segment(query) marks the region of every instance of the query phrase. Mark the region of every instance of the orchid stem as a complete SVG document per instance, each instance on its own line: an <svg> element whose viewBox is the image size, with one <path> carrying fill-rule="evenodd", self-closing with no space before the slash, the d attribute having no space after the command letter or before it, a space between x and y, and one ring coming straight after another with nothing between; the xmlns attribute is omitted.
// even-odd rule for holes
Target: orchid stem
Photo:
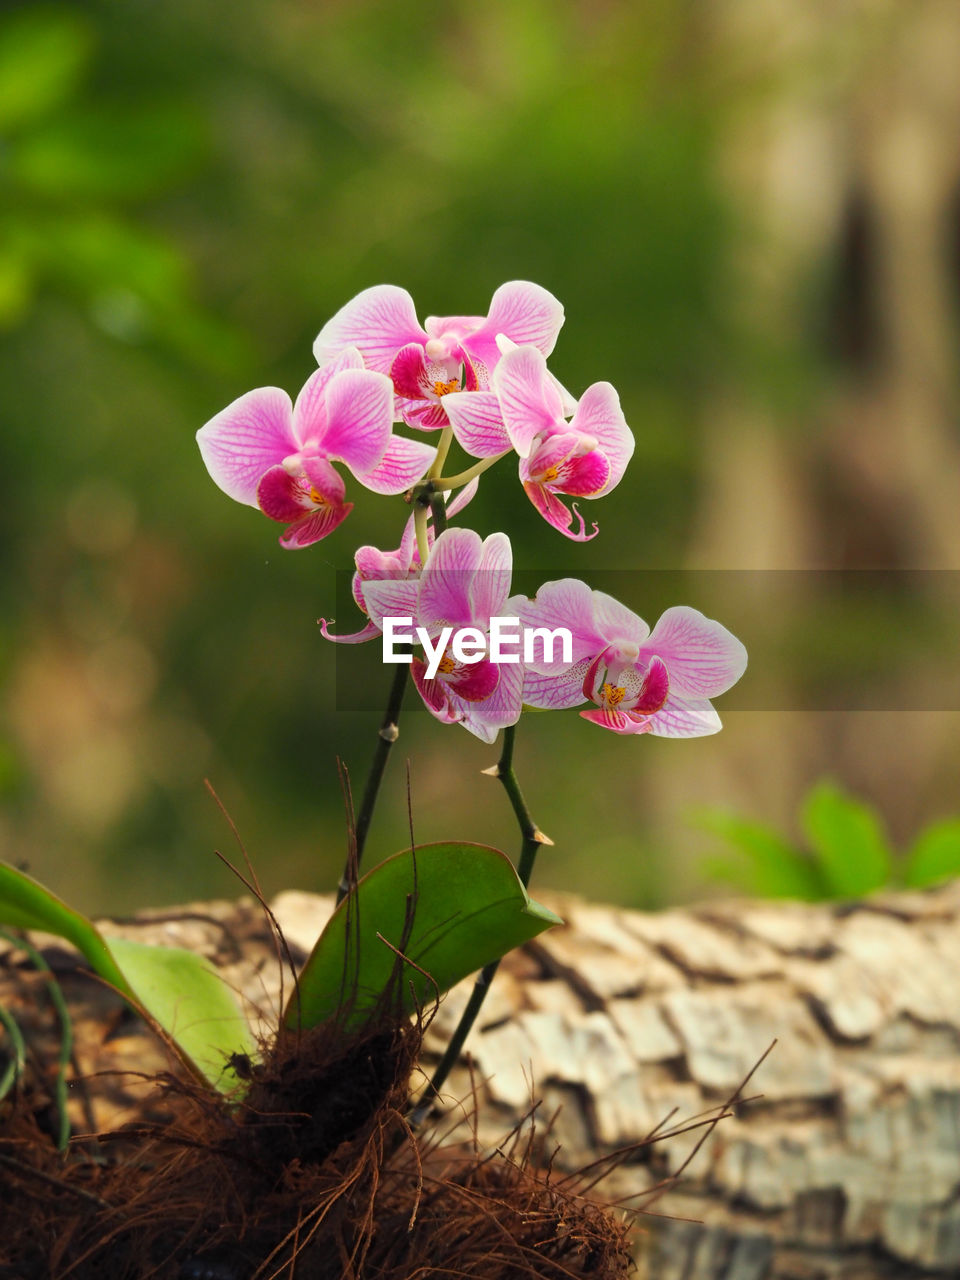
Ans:
<svg viewBox="0 0 960 1280"><path fill-rule="evenodd" d="M427 476L428 480L434 480L439 476L450 449L453 437L452 428L448 426L442 430L436 453Z"/></svg>
<svg viewBox="0 0 960 1280"><path fill-rule="evenodd" d="M417 546L421 566L425 565L429 554L429 543L427 531L429 514L431 506L431 497L419 493L414 500L414 521Z"/></svg>
<svg viewBox="0 0 960 1280"><path fill-rule="evenodd" d="M434 481L436 487L445 491L462 487L487 470L512 450L508 449L496 455L482 459L472 466L453 476L447 477L439 476Z"/></svg>
<svg viewBox="0 0 960 1280"><path fill-rule="evenodd" d="M466 1006L441 1058L419 1100L407 1118L409 1126L415 1130L423 1123L457 1059L480 1011L500 963L498 959L484 967L479 973ZM538 827L528 809L513 768L513 758L516 725L505 728L500 758L496 765L484 772L499 779L504 787L521 831L522 844L517 873L525 889L529 884L540 846L554 844Z"/></svg>
<svg viewBox="0 0 960 1280"><path fill-rule="evenodd" d="M349 858L338 886L336 901L338 905L354 887L359 874L359 868L382 781L391 749L399 736L398 721L410 669L409 664L402 661L395 669L385 712L378 733L378 742L367 779L355 829L355 858Z"/></svg>

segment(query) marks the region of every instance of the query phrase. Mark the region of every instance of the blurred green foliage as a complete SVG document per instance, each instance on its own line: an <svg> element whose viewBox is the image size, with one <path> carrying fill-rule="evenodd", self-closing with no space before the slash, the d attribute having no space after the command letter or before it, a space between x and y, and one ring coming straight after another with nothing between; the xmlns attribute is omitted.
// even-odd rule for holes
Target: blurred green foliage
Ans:
<svg viewBox="0 0 960 1280"><path fill-rule="evenodd" d="M737 859L711 857L704 865L708 875L747 894L770 898L789 898L813 901L856 898L885 887L923 888L960 874L960 817L941 819L922 828L907 849L900 853L890 843L883 818L877 808L853 796L830 780L821 780L804 798L799 817L806 843L797 845L771 825L721 811L702 815L700 824L726 841L741 856Z"/></svg>
<svg viewBox="0 0 960 1280"><path fill-rule="evenodd" d="M707 472L723 449L711 433L730 390L775 407L778 431L804 420L837 373L829 309L840 269L830 256L781 299L792 326L782 330L744 303L737 261L755 226L730 200L724 133L738 117L763 120L777 82L747 38L741 64L717 59L710 9L673 0L587 6L575 0L430 0L411 9L378 0L308 4L306 0L24 3L0 11L0 526L0 832L7 854L90 911L237 891L209 850L232 838L201 782L209 775L237 823L269 894L289 884L322 889L335 883L346 839L335 757L342 755L358 788L373 744L376 701L389 682L373 651L348 698L314 620L336 614L335 571L350 570L355 545L397 546L405 505L363 496L343 529L311 552L281 552L269 522L220 495L202 469L193 434L212 415L252 386L279 385L294 393L312 369L311 342L325 320L360 289L385 280L408 287L423 314L483 313L496 286L514 277L537 280L565 302L567 321L550 366L575 394L601 378L617 386L638 447L623 484L594 509L601 537L580 547L557 538L523 497L506 463L484 481L469 520L483 534L504 527L521 563L545 577L683 565L709 505ZM517 751L529 803L558 846L542 863L542 881L641 905L695 892L656 827L725 786L722 759L752 750L748 720L706 741L622 743L571 716L528 718ZM412 760L411 809L418 840L473 839L512 848L513 822L477 777L492 753L410 705L378 817L371 857L400 850L409 838L403 755ZM813 690L824 684L809 654L824 649L831 682L846 682L853 648L879 664L894 651L894 614L851 610L848 641L825 646L812 609L775 639L783 668ZM760 658L756 619L777 611L728 606L720 583L717 611Z"/></svg>

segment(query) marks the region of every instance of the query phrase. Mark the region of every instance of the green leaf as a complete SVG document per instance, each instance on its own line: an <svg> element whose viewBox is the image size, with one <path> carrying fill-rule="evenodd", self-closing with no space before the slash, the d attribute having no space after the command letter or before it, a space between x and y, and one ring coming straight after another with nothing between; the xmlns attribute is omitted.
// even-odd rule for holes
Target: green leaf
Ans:
<svg viewBox="0 0 960 1280"><path fill-rule="evenodd" d="M0 27L0 127L6 130L42 116L72 95L88 63L93 43L89 24L82 16L64 9L33 5L7 17Z"/></svg>
<svg viewBox="0 0 960 1280"><path fill-rule="evenodd" d="M228 1062L235 1053L249 1055L257 1051L254 1038L230 988L206 959L183 948L155 946L116 938L110 940L109 947L137 1002L176 1044L181 1053L191 1060L207 1080L219 1087L230 1090L237 1082Z"/></svg>
<svg viewBox="0 0 960 1280"><path fill-rule="evenodd" d="M753 895L770 898L788 898L810 901L822 900L826 895L825 887L816 867L810 858L783 838L776 830L764 824L722 812L711 812L700 816L699 824L725 839L746 857L746 863L739 865L727 859L711 859L706 866L714 878L731 883Z"/></svg>
<svg viewBox="0 0 960 1280"><path fill-rule="evenodd" d="M888 882L891 876L892 856L880 817L872 807L846 794L830 781L822 781L807 796L802 813L804 828L812 850L822 870L830 896L845 898L859 897L876 889Z"/></svg>
<svg viewBox="0 0 960 1280"><path fill-rule="evenodd" d="M0 922L21 929L46 931L69 940L85 957L95 972L124 996L149 1021L156 1023L170 1038L190 1069L219 1088L230 1090L237 1080L226 1065L233 1054L248 1054L256 1048L250 1029L230 990L205 959L179 948L159 947L118 939L107 942L93 924L33 879L5 863L0 863Z"/></svg>
<svg viewBox="0 0 960 1280"><path fill-rule="evenodd" d="M960 874L960 818L950 818L932 824L923 829L917 837L908 855L903 876L904 883L910 887L923 887Z"/></svg>
<svg viewBox="0 0 960 1280"><path fill-rule="evenodd" d="M386 860L360 880L357 890L337 908L317 942L299 978L299 997L295 993L285 1014L286 1025L311 1027L340 1012L345 1026L357 1026L388 993L400 970L399 1006L408 1013L431 1002L463 978L561 921L554 913L530 899L508 857L493 848L469 843L438 843L403 852ZM405 939L408 898L412 904L412 924ZM399 961L393 947L402 950L410 964Z"/></svg>

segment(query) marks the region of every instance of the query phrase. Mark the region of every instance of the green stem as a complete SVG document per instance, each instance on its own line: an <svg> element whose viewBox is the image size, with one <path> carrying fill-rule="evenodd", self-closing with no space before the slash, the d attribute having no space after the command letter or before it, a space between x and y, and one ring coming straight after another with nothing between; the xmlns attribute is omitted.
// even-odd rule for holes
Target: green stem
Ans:
<svg viewBox="0 0 960 1280"><path fill-rule="evenodd" d="M337 904L341 902L354 886L385 770L392 747L399 735L398 721L409 672L409 663L403 662L396 666L384 715L378 733L378 742L368 776L356 823L355 836L355 859L349 856L337 889Z"/></svg>
<svg viewBox="0 0 960 1280"><path fill-rule="evenodd" d="M435 456L427 475L427 480L433 480L439 476L450 449L453 437L452 428L448 426L442 430L440 439Z"/></svg>
<svg viewBox="0 0 960 1280"><path fill-rule="evenodd" d="M472 466L453 476L449 477L438 476L433 482L437 488L446 491L462 487L484 472L513 450L508 449L494 456L482 459Z"/></svg>
<svg viewBox="0 0 960 1280"><path fill-rule="evenodd" d="M501 960L496 960L483 968L477 978L467 1004L439 1062L421 1096L408 1117L408 1123L414 1130L423 1123L457 1059L481 1009ZM537 826L526 804L513 768L513 760L516 726L509 726L504 731L501 755L496 765L484 772L499 779L504 787L521 831L522 843L517 872L524 888L528 888L540 846L554 844Z"/></svg>

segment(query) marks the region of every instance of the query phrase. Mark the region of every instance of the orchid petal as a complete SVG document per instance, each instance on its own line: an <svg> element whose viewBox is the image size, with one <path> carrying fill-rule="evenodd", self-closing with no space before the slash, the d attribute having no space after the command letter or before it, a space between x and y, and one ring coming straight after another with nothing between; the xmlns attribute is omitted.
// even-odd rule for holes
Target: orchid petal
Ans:
<svg viewBox="0 0 960 1280"><path fill-rule="evenodd" d="M253 390L238 398L204 425L197 433L197 440L203 460L214 482L229 496L247 505L257 507L257 485L267 470L298 450L299 445L293 430L291 401L286 392L273 386Z"/></svg>
<svg viewBox="0 0 960 1280"><path fill-rule="evenodd" d="M485 629L492 617L501 615L502 608L509 594L512 571L512 549L508 536L500 531L489 536L483 541L479 565L470 585L471 617Z"/></svg>
<svg viewBox="0 0 960 1280"><path fill-rule="evenodd" d="M349 634L334 634L329 631L326 619L319 619L320 631L324 638L330 641L347 644L357 644L366 642L377 637L381 634L380 629L373 622L368 622L362 630Z"/></svg>
<svg viewBox="0 0 960 1280"><path fill-rule="evenodd" d="M393 420L393 387L387 375L368 370L348 369L332 378L327 389L327 426L319 444L329 457L342 460L355 475L371 472L383 458L392 434Z"/></svg>
<svg viewBox="0 0 960 1280"><path fill-rule="evenodd" d="M596 450L584 455L569 459L560 469L557 480L550 483L552 488L571 496L594 498L608 491L611 469L607 459L600 451Z"/></svg>
<svg viewBox="0 0 960 1280"><path fill-rule="evenodd" d="M424 327L431 338L439 339L449 334L453 336L458 342L468 335L477 331L485 322L485 317L475 316L455 316L445 317L427 316L424 322Z"/></svg>
<svg viewBox="0 0 960 1280"><path fill-rule="evenodd" d="M358 347L368 368L386 374L398 350L409 343L425 343L427 335L418 322L413 299L407 291L395 285L378 285L364 290L341 308L322 328L314 343L313 351L319 365L323 365L346 347Z"/></svg>
<svg viewBox="0 0 960 1280"><path fill-rule="evenodd" d="M674 738L706 736L718 732L722 727L719 716L709 701L705 699L692 699L684 700L671 695L666 705L647 720L648 731L655 736Z"/></svg>
<svg viewBox="0 0 960 1280"><path fill-rule="evenodd" d="M670 682L667 667L659 658L653 657L645 674L638 697L628 710L634 715L650 715L664 707L669 694Z"/></svg>
<svg viewBox="0 0 960 1280"><path fill-rule="evenodd" d="M479 477L473 477L447 505L447 514L451 517L460 513L469 503L477 493L479 486Z"/></svg>
<svg viewBox="0 0 960 1280"><path fill-rule="evenodd" d="M621 735L632 735L651 732L649 720L637 719L615 708L594 708L579 712L581 717Z"/></svg>
<svg viewBox="0 0 960 1280"><path fill-rule="evenodd" d="M502 357L493 374L493 386L499 397L505 427L513 446L521 457L527 457L538 434L565 429L561 398L547 371L544 357L535 347L527 345L510 350Z"/></svg>
<svg viewBox="0 0 960 1280"><path fill-rule="evenodd" d="M353 509L353 503L346 503L338 507L325 506L315 511L307 513L289 527L279 539L280 545L286 549L298 549L306 547L324 538L334 531Z"/></svg>
<svg viewBox="0 0 960 1280"><path fill-rule="evenodd" d="M673 691L684 697L708 698L726 691L742 676L747 664L747 653L741 642L719 623L706 617L697 610L686 606L676 606L665 611L641 649L641 655L657 655L667 664Z"/></svg>
<svg viewBox="0 0 960 1280"><path fill-rule="evenodd" d="M511 441L505 427L498 397L493 391L465 391L448 393L441 400L455 437L463 449L473 457L482 458L494 456L511 449Z"/></svg>
<svg viewBox="0 0 960 1280"><path fill-rule="evenodd" d="M437 679L443 678L456 696L468 702L481 702L489 699L499 685L501 678L501 667L487 658L483 658L477 662L457 667L449 676L436 676Z"/></svg>
<svg viewBox="0 0 960 1280"><path fill-rule="evenodd" d="M554 631L564 626L571 632L573 661L578 662L587 657L591 657L606 647L607 639L596 623L594 613L594 593L583 581L568 578L542 584L534 601L517 600L515 609L525 629L544 628ZM545 675L554 675L563 667L558 662L546 663L541 656L527 665L529 669ZM535 639L535 655L543 652L543 639Z"/></svg>
<svg viewBox="0 0 960 1280"><path fill-rule="evenodd" d="M261 511L270 518L281 523L287 523L299 519L307 511L315 510L319 504L312 500L302 478L293 476L278 464L265 472L261 478L257 491L258 505Z"/></svg>
<svg viewBox="0 0 960 1280"><path fill-rule="evenodd" d="M427 397L433 390L428 375L423 346L417 343L411 343L401 348L391 363L389 374L397 395L408 399L421 400Z"/></svg>
<svg viewBox="0 0 960 1280"><path fill-rule="evenodd" d="M382 631L384 617L410 617L416 625L419 584L415 579L400 580L388 579L364 583L363 591L364 603L371 621Z"/></svg>
<svg viewBox="0 0 960 1280"><path fill-rule="evenodd" d="M402 399L398 398L396 410L405 424L417 430L433 430L442 429L449 425L447 415L443 405L444 396L442 400Z"/></svg>
<svg viewBox="0 0 960 1280"><path fill-rule="evenodd" d="M380 462L372 471L357 474L357 479L368 489L378 494L395 495L407 490L425 475L437 452L433 446L393 435Z"/></svg>
<svg viewBox="0 0 960 1280"><path fill-rule="evenodd" d="M610 383L600 382L590 385L581 397L570 425L572 429L577 430L596 439L600 449L610 463L610 474L604 492L609 492L618 484L635 449L635 441L632 433L624 418L617 393Z"/></svg>
<svg viewBox="0 0 960 1280"><path fill-rule="evenodd" d="M524 483L524 488L531 501L543 517L555 528L572 541L583 542L590 540L597 535L600 527L593 521L593 532L588 535L585 531L585 521L574 503L572 513L550 492L542 485L528 481ZM579 522L579 529L574 533L569 527L574 518Z"/></svg>
<svg viewBox="0 0 960 1280"><path fill-rule="evenodd" d="M469 704L465 709L464 725L477 734L477 728L481 723L495 731L515 723L519 720L522 710L523 669L521 664L503 664L498 667L500 681L490 695L481 702Z"/></svg>
<svg viewBox="0 0 960 1280"><path fill-rule="evenodd" d="M560 674L541 674L531 670L528 663L523 683L522 702L532 707L545 710L566 710L582 704L585 700L583 684L587 663L583 660Z"/></svg>
<svg viewBox="0 0 960 1280"><path fill-rule="evenodd" d="M480 563L483 545L479 535L474 530L455 528L447 530L437 538L420 578L419 618L422 625L432 628L441 623L456 626L474 624L470 595L470 583Z"/></svg>
<svg viewBox="0 0 960 1280"><path fill-rule="evenodd" d="M293 428L300 445L317 442L324 436L328 422L327 391L332 378L347 369L363 369L363 360L359 351L353 347L345 349L327 364L313 373L301 389L293 408Z"/></svg>
<svg viewBox="0 0 960 1280"><path fill-rule="evenodd" d="M345 485L342 477L326 458L307 455L302 460L303 469L310 486L309 497L316 506L323 502L333 506L342 505L345 495Z"/></svg>
<svg viewBox="0 0 960 1280"><path fill-rule="evenodd" d="M512 281L501 285L493 295L487 318L479 328L462 338L462 345L471 353L491 367L497 363L498 351L496 340L497 334L504 334L519 345L532 345L546 357L552 352L564 320L563 306L553 295L539 285L525 281Z"/></svg>
<svg viewBox="0 0 960 1280"><path fill-rule="evenodd" d="M442 681L437 679L426 679L426 663L414 656L411 665L411 674L413 681L427 708L442 723L457 723L462 717L462 712L456 706L450 694L448 686Z"/></svg>
<svg viewBox="0 0 960 1280"><path fill-rule="evenodd" d="M594 618L598 634L604 637L605 645L616 646L625 643L639 647L649 635L649 628L646 622L618 600L602 591L593 591Z"/></svg>

